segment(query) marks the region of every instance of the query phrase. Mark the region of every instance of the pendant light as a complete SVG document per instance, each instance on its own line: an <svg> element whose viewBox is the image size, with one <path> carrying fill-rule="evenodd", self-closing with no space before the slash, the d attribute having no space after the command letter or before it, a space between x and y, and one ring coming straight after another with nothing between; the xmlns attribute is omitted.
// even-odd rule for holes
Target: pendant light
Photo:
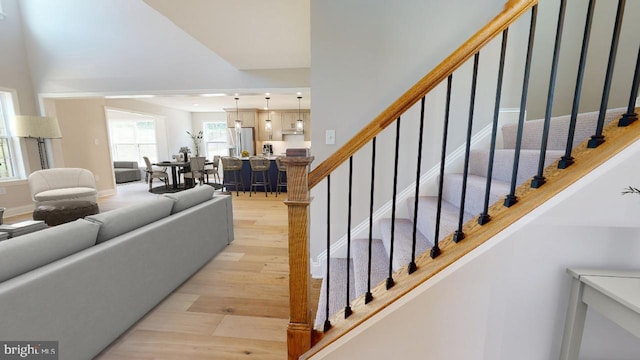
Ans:
<svg viewBox="0 0 640 360"><path fill-rule="evenodd" d="M236 112L235 129L238 134L240 132L242 127L242 123L239 117L239 113L238 104L239 97L235 97L236 105Z"/></svg>
<svg viewBox="0 0 640 360"><path fill-rule="evenodd" d="M303 131L304 129L304 123L302 119L301 113L301 109L300 104L302 98L303 97L299 96L296 98L298 99L299 107L299 116L297 121L296 122L296 131Z"/></svg>
<svg viewBox="0 0 640 360"><path fill-rule="evenodd" d="M272 138L272 122L270 119L269 105L269 101L270 97L265 97L266 101L266 105L267 117L265 121L265 129L268 135L270 141Z"/></svg>

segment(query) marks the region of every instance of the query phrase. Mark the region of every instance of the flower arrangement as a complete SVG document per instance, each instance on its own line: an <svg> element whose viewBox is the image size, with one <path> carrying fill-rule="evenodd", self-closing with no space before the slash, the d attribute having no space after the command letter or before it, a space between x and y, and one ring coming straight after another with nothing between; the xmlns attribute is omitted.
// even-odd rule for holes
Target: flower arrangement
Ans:
<svg viewBox="0 0 640 360"><path fill-rule="evenodd" d="M194 145L195 155L197 158L200 154L200 148L201 142L203 138L203 131L201 130L196 134L192 134L191 132L187 131L186 132L191 138L193 142Z"/></svg>
<svg viewBox="0 0 640 360"><path fill-rule="evenodd" d="M189 147L187 146L182 146L181 148L180 146L179 152L182 153L191 153L191 151Z"/></svg>

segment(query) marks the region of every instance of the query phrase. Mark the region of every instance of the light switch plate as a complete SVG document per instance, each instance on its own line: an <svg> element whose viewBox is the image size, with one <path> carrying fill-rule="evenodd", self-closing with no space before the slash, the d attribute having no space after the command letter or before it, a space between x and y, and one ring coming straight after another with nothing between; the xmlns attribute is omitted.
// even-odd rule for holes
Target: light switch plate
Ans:
<svg viewBox="0 0 640 360"><path fill-rule="evenodd" d="M331 144L335 144L335 130L331 129L332 130L326 130L325 137L325 143L331 145Z"/></svg>

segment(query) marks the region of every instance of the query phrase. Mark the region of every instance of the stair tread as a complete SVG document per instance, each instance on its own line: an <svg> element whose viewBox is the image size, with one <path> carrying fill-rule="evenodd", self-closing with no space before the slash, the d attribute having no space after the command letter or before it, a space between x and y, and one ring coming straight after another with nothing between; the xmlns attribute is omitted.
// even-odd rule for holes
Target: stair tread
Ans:
<svg viewBox="0 0 640 360"><path fill-rule="evenodd" d="M406 266L411 261L413 244L413 223L410 219L396 218L395 223L394 234L393 268L395 272L402 267ZM390 254L391 230L393 219L390 218L380 219L379 224L383 243L388 254ZM416 230L416 257L431 248L432 244L420 231Z"/></svg>
<svg viewBox="0 0 640 360"><path fill-rule="evenodd" d="M465 201L465 212L476 215L480 214L483 210L486 184L486 177L475 175L468 175L467 180L467 185ZM443 190L443 198L449 202L459 207L460 205L462 192L463 174L453 173L445 174L445 178ZM489 200L489 205L493 204L506 196L510 191L510 183L494 179L492 179Z"/></svg>
<svg viewBox="0 0 640 360"><path fill-rule="evenodd" d="M353 267L353 260L344 258L330 258L330 263L331 271L330 278L329 311L330 317L342 309L346 306L346 283L347 263L351 261L349 275L349 297L351 302L355 297L355 287ZM326 281L323 280L321 287L314 327L315 328L322 328L324 322L326 318Z"/></svg>
<svg viewBox="0 0 640 360"><path fill-rule="evenodd" d="M422 233L426 233L429 239L435 239L435 225L437 210L438 199L437 196L424 196L419 198L418 204L419 208L418 228ZM456 230L457 230L459 221L459 207L443 199L441 206L441 211L439 233L439 240L447 236ZM471 213L465 211L463 218L463 223L469 221L474 215Z"/></svg>
<svg viewBox="0 0 640 360"><path fill-rule="evenodd" d="M494 160L492 174L492 179L511 183L515 149L496 149L494 155ZM521 184L537 174L540 155L540 150L526 149L522 149L519 155L518 174L516 181L517 184ZM470 151L469 173L475 175L486 177L489 158L490 153L489 149L475 149ZM545 154L545 167L562 157L565 151L559 150L548 150Z"/></svg>
<svg viewBox="0 0 640 360"><path fill-rule="evenodd" d="M354 274L356 297L366 293L368 286L368 265L369 239L352 239L352 256L354 267ZM372 239L371 244L371 289L385 279L388 275L389 258L381 239Z"/></svg>

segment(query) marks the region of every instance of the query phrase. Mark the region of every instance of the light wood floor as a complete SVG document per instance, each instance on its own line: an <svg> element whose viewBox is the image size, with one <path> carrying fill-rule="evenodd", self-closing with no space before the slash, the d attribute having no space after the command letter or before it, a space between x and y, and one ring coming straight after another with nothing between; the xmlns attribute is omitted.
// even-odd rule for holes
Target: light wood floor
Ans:
<svg viewBox="0 0 640 360"><path fill-rule="evenodd" d="M104 360L131 359L286 359L286 331L289 315L288 278L287 211L283 201L286 195L264 197L262 193L250 195L240 193L240 197L233 196L235 239L232 243L105 350L96 359ZM7 223L23 220L24 217L7 218ZM314 283L314 294L319 292L320 280Z"/></svg>

